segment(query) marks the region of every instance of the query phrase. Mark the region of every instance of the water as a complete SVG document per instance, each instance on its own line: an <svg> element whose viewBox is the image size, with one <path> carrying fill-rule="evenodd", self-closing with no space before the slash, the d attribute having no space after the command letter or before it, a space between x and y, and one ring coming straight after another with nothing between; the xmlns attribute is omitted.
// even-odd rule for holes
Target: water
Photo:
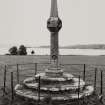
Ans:
<svg viewBox="0 0 105 105"><path fill-rule="evenodd" d="M9 48L3 47L5 48L0 48L0 55L4 55L8 53L10 52L8 52Z"/></svg>
<svg viewBox="0 0 105 105"><path fill-rule="evenodd" d="M60 55L105 55L105 50L95 49L60 49L59 51ZM36 55L49 55L50 53L50 49L48 48L34 48L36 49L30 48L29 50L28 48L29 55L31 51L34 50Z"/></svg>
<svg viewBox="0 0 105 105"><path fill-rule="evenodd" d="M105 50L95 49L60 49L59 51L60 55L105 55ZM49 55L50 53L50 49L48 48L27 48L28 55L31 55L31 51L34 50L35 51L35 55ZM9 51L8 53L9 48L0 48L0 55L3 55L9 53Z"/></svg>

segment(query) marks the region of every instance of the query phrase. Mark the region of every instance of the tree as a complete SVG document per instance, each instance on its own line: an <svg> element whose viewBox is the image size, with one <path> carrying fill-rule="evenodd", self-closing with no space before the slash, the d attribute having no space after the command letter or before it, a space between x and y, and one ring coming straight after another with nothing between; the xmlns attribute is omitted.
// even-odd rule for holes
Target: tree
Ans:
<svg viewBox="0 0 105 105"><path fill-rule="evenodd" d="M9 53L12 55L17 55L18 53L17 47L15 46L14 46L9 49Z"/></svg>
<svg viewBox="0 0 105 105"><path fill-rule="evenodd" d="M32 55L35 53L33 49L31 52Z"/></svg>
<svg viewBox="0 0 105 105"><path fill-rule="evenodd" d="M24 45L20 45L18 52L19 55L27 55L26 47Z"/></svg>

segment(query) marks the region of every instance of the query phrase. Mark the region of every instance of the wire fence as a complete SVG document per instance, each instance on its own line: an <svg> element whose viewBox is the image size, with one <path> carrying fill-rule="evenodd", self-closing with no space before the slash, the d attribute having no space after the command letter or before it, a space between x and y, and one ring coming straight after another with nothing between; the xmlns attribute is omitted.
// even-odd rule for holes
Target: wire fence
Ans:
<svg viewBox="0 0 105 105"><path fill-rule="evenodd" d="M0 77L0 86L1 92L0 90L1 95L5 95L9 91L11 91L11 99L13 99L14 86L17 84L22 83L24 79L28 78L26 77L31 77L37 74L37 73L41 73L45 71L45 69L49 67L49 63L32 63L28 64L22 64L10 65L6 65L2 67L1 66ZM95 90L96 90L98 94L103 94L104 97L105 93L105 75L104 77L105 73L104 71L105 69L105 65L96 65L80 64L60 64L61 67L64 71L65 72L73 74L74 76L78 78L79 77L83 79L87 85L93 85Z"/></svg>

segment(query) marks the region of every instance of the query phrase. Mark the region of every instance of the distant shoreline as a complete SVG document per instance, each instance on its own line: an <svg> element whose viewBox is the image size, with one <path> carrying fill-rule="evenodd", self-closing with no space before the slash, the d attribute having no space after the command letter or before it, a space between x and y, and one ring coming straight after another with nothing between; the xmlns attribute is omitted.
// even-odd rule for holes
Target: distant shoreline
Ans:
<svg viewBox="0 0 105 105"><path fill-rule="evenodd" d="M100 49L104 50L105 48L105 44L90 44L86 45L75 45L65 46L61 46L58 48L63 49L98 49L102 50ZM29 48L50 48L50 46L39 46L37 47L26 47Z"/></svg>
<svg viewBox="0 0 105 105"><path fill-rule="evenodd" d="M75 56L80 55L85 56L83 55L87 56L91 55L96 56L104 56L105 54L105 44L90 44L88 45L74 45L70 46L72 45L68 46L59 46L59 49L60 55L68 55ZM49 55L50 53L50 46L48 45L46 46L26 46L27 50L27 54L30 55L31 55L32 49L35 53L33 54L38 55ZM10 47L1 47L0 50L0 55L5 55L5 54L9 55L9 51L8 53L9 48L13 47L12 46ZM99 50L101 51L98 51Z"/></svg>

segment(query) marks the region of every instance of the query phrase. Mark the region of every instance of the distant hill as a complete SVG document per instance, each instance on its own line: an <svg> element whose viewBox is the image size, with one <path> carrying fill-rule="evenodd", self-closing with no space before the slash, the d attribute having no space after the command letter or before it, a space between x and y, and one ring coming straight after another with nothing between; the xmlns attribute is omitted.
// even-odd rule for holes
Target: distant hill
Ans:
<svg viewBox="0 0 105 105"><path fill-rule="evenodd" d="M105 49L105 44L89 44L87 45L78 45L66 46L60 46L61 50L62 48L65 49ZM51 46L41 46L38 48L49 48Z"/></svg>

